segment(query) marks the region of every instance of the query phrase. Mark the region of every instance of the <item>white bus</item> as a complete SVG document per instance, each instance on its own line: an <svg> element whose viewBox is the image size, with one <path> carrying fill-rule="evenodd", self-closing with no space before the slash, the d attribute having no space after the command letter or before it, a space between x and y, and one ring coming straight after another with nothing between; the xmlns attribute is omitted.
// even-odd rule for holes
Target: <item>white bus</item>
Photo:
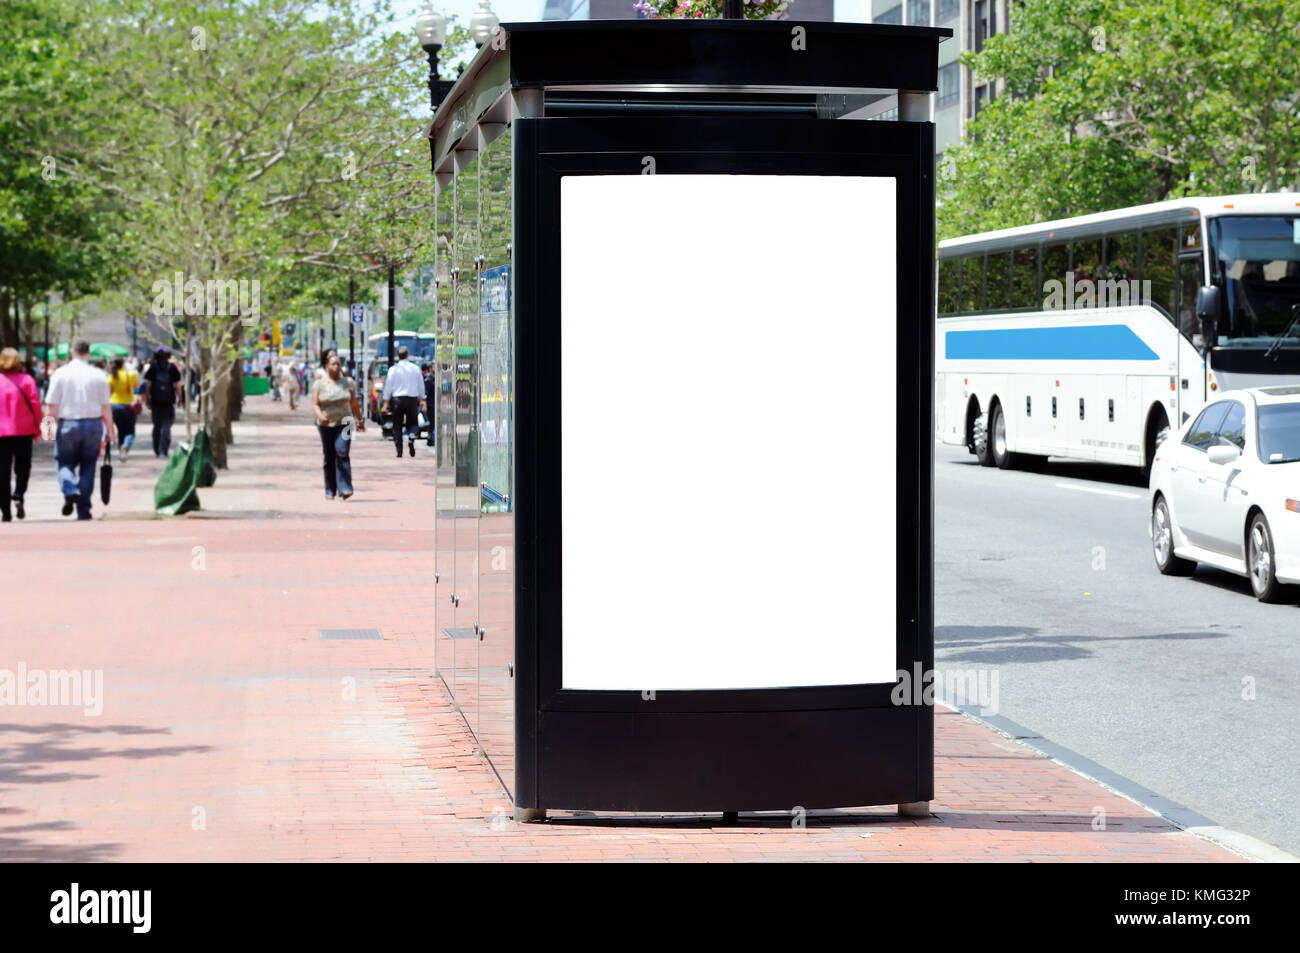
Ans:
<svg viewBox="0 0 1300 953"><path fill-rule="evenodd" d="M414 331L404 330L396 330L394 336L394 348L407 347L411 359L418 364L425 360L431 359L433 349L432 342L427 339L433 335L424 335ZM367 347L384 359L388 359L388 336L386 331L379 331L369 335L366 340Z"/></svg>
<svg viewBox="0 0 1300 953"><path fill-rule="evenodd" d="M966 446L984 465L1005 468L1053 455L1149 468L1160 433L1187 420L1218 390L1300 382L1300 194L1283 193L1182 199L941 241L937 258L936 427L941 442Z"/></svg>

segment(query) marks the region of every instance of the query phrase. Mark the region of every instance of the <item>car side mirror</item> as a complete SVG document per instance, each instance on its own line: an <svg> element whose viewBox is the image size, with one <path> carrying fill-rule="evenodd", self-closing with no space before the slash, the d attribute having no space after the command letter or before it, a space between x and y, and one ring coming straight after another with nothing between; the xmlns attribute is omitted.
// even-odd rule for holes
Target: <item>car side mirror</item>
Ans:
<svg viewBox="0 0 1300 953"><path fill-rule="evenodd" d="M1219 465L1227 465L1232 463L1239 459L1241 455L1240 449L1234 445L1229 444L1225 445L1217 445L1209 447L1207 453L1210 462Z"/></svg>
<svg viewBox="0 0 1300 953"><path fill-rule="evenodd" d="M1217 341L1217 330L1216 325L1220 307L1220 289L1214 285L1206 285L1199 289L1197 297L1196 314L1200 324L1202 338L1206 349L1216 346Z"/></svg>

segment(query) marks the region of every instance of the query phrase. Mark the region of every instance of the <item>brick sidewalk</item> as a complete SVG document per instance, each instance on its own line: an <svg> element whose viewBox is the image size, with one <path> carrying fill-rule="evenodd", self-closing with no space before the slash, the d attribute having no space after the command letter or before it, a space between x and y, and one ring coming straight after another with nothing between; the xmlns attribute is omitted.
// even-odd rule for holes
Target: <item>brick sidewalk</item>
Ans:
<svg viewBox="0 0 1300 953"><path fill-rule="evenodd" d="M103 714L89 717L78 708L0 707L0 859L12 861L321 860L660 860L1229 861L1241 859L962 715L940 709L936 718L936 797L932 819L900 819L889 808L815 813L797 830L785 815L746 815L737 827L717 827L718 817L599 818L561 813L542 826L509 822L509 803L432 671L432 457L398 459L372 430L358 435L353 456L357 496L346 502L324 500L319 445L309 410L253 397L217 486L201 491L204 511L173 519L152 517L151 488L162 464L149 454L147 414L140 429L143 453L117 469L113 503L87 524L62 518L48 451L37 455L26 521L0 526L6 618L0 640L0 669L103 669ZM321 640L320 628L379 628L383 640ZM1101 808L1105 830L1091 827Z"/></svg>

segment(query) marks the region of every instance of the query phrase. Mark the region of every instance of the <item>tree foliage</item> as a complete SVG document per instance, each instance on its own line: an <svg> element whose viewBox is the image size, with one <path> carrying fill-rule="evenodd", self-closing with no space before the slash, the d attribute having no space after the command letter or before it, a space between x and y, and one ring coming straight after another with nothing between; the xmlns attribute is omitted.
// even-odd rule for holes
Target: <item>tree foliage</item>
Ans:
<svg viewBox="0 0 1300 953"><path fill-rule="evenodd" d="M980 82L1003 81L1003 92L969 124L965 142L946 153L939 180L941 237L946 237L1166 199L1183 195L1269 191L1300 186L1300 94L1296 68L1300 60L1300 0L1252 0L1241 4L1206 0L1030 0L1013 8L1010 34L992 37L983 51L963 58Z"/></svg>
<svg viewBox="0 0 1300 953"><path fill-rule="evenodd" d="M28 107L0 120L0 144L17 159L0 163L0 244L13 249L11 285L47 289L61 273L38 264L43 247L33 222L45 223L50 249L67 259L86 248L112 263L121 291L141 311L157 305L152 286L180 274L185 280L257 282L260 310L267 318L288 317L302 305L344 300L348 278L411 262L429 240L433 187L424 135L429 119L426 60L407 23L399 24L384 0L43 0L20 0L4 14L3 102ZM224 401L249 313L208 307L195 314L160 314L169 332L197 347L203 370L204 411L220 466L229 433ZM446 47L453 59L470 44L467 31L452 22ZM85 262L71 260L61 280L68 285L90 273ZM39 178L46 156L58 168L57 190Z"/></svg>

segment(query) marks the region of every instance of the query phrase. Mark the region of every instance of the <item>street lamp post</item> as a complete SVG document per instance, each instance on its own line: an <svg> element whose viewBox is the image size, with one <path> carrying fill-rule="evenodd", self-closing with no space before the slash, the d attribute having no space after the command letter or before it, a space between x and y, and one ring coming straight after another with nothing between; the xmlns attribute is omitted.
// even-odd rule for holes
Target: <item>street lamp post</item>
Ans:
<svg viewBox="0 0 1300 953"><path fill-rule="evenodd" d="M397 359L395 351L395 283L394 266L390 262L388 266L387 279L387 337L388 359L390 369L395 364Z"/></svg>
<svg viewBox="0 0 1300 953"><path fill-rule="evenodd" d="M500 18L492 12L486 0L478 0L478 8L469 17L469 33L474 39L474 46L483 49L484 45L497 31L500 26Z"/></svg>
<svg viewBox="0 0 1300 953"><path fill-rule="evenodd" d="M352 310L354 302L354 279L350 274L349 279L348 294L349 306L348 310L349 318L349 368L352 377L356 380L355 361L355 322L352 317Z"/></svg>
<svg viewBox="0 0 1300 953"><path fill-rule="evenodd" d="M454 83L449 80L440 80L438 73L438 56L446 37L446 21L442 15L434 11L427 1L417 17L415 27L418 40L427 55L430 69L428 82L430 93L431 109L436 112L440 104Z"/></svg>
<svg viewBox="0 0 1300 953"><path fill-rule="evenodd" d="M479 0L479 7L470 18L470 27L471 35L477 48L482 48L491 38L499 27L500 21L496 14L490 9L489 0Z"/></svg>

